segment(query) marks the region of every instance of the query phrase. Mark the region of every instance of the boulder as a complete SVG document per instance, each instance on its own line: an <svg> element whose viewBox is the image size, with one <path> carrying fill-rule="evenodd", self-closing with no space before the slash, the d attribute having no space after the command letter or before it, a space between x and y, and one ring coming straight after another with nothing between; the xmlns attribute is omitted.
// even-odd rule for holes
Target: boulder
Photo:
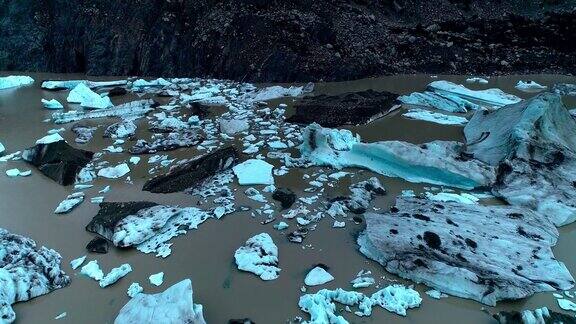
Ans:
<svg viewBox="0 0 576 324"><path fill-rule="evenodd" d="M77 149L69 145L63 140L58 141L45 144L37 144L33 147L26 149L22 155L24 160L38 168L42 173L62 185L70 185L74 183L77 175L91 160L94 154L93 152Z"/></svg>
<svg viewBox="0 0 576 324"><path fill-rule="evenodd" d="M364 124L387 114L392 106L398 95L388 92L378 92L371 90L354 92L331 96L327 95L321 95L309 97L304 97L295 104L296 113L286 120L291 123L308 124L317 123L325 127L335 127L345 125L355 125Z"/></svg>
<svg viewBox="0 0 576 324"><path fill-rule="evenodd" d="M105 254L108 253L109 245L108 241L105 239L101 237L96 237L90 241L86 246L86 250L93 253Z"/></svg>
<svg viewBox="0 0 576 324"><path fill-rule="evenodd" d="M183 191L199 184L208 178L213 176L220 172L228 169L234 166L237 162L239 157L237 151L234 147L229 146L198 157L190 161L173 167L165 174L157 176L147 181L144 185L143 190L155 193L169 193Z"/></svg>
<svg viewBox="0 0 576 324"><path fill-rule="evenodd" d="M361 252L384 266L385 270L451 295L475 300L493 306L500 300L526 298L537 292L571 289L574 285L574 280L565 265L554 258L551 248L557 241L558 231L552 222L528 209L509 206L486 206L448 202L442 203L425 199L401 197L387 214L365 213L367 228L358 238Z"/></svg>

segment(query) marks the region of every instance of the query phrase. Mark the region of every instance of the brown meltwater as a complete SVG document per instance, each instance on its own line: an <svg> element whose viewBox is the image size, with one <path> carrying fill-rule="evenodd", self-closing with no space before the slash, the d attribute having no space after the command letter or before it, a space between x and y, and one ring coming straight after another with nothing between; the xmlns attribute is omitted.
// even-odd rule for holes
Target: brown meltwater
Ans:
<svg viewBox="0 0 576 324"><path fill-rule="evenodd" d="M287 221L291 226L281 233L271 226L281 220L278 213L275 222L261 226L262 218L252 217L251 212L238 211L219 220L209 219L197 229L172 240L172 254L164 259L132 249L123 251L112 247L106 255L88 254L84 246L95 236L83 229L98 211L98 205L89 201L105 186L110 184L111 190L104 195L106 201L147 201L180 206L196 206L198 198L184 193L154 194L140 190L149 176L148 155L144 155L137 166L130 165L132 185L122 180L95 179L93 188L85 190L86 200L69 214L55 215L52 210L72 191L72 187L60 186L23 161L0 162L0 227L31 238L38 243L58 251L63 257L63 268L72 278L71 286L14 306L18 323L47 323L64 311L68 315L59 321L63 323L112 323L121 307L129 300L126 291L131 282L139 282L147 293L156 293L185 278L190 278L193 283L195 303L203 304L205 320L209 323L227 323L228 319L248 317L257 323L283 323L300 316L307 319L309 315L300 311L298 303L305 275L315 264L322 263L328 265L335 280L324 285L308 288L307 294L323 288L352 290L350 282L361 269L372 271L378 287L382 288L396 281L409 285L410 281L400 279L358 252L355 237L364 225L347 220L345 228L332 228L332 218L325 217L301 244L290 243L284 234L297 228L294 220ZM78 79L86 76L65 74L28 74L36 80L34 86L0 91L0 140L6 147L6 153L11 153L31 146L50 129L64 127L63 137L73 146L97 152L112 144L113 140L101 137L105 128L114 121L110 119L87 120L82 123L99 127L89 144L81 145L74 143L75 136L70 130L74 123L59 125L42 121L50 117L52 111L43 108L39 100L55 98L65 104L67 91L53 92L40 89L40 81L46 79ZM432 299L424 293L429 288L415 284L423 299L421 307L408 311L408 317L398 316L376 306L371 317L364 318L341 312L352 323L382 323L389 322L420 323L492 323L492 319L482 308L491 311L532 309L546 305L552 310L559 310L552 293L542 293L520 301L502 302L492 309L474 301L453 297L438 300ZM434 140L463 140L462 127L440 125L407 119L396 113L362 126L346 127L360 134L364 141L401 140L418 143ZM279 249L279 266L282 270L278 279L267 282L250 273L237 271L233 254L249 237L263 232L270 234ZM447 80L464 84L465 76L444 76L406 75L336 83L316 84L315 93L335 94L366 89L385 90L402 94L423 90L428 83L435 80ZM112 286L103 289L94 281L69 268L69 261L86 254L88 260L97 259L105 273L123 263L129 263L134 271ZM465 84L472 89L496 87L526 99L534 95L521 92L513 88L517 81L529 79L548 86L558 82L576 82L576 78L550 75L491 77L488 85ZM576 262L572 248L576 243L576 224L560 227L560 239L554 250L556 258L564 263L572 273L576 273ZM409 183L400 179L378 176L387 191L387 195L374 201L372 206L387 210L403 189L413 189L419 194L426 185ZM301 197L309 180L302 180L303 174L312 174L316 168L291 170L290 174L275 178L277 187L291 188ZM370 172L353 169L355 177L341 179L337 188L327 188L321 200L348 193L349 184L375 175ZM234 186L237 206L260 207L242 192L248 187ZM181 149L171 152L158 152L179 159L194 157L199 153L194 149ZM8 178L4 172L11 168L33 171L30 177ZM148 282L148 276L161 271L165 273L163 286L155 287ZM128 157L128 152L104 156L112 166ZM149 138L143 123L140 119L137 137ZM576 108L576 100L566 97L565 105ZM358 290L370 294L376 291L376 286ZM130 98L112 98L116 105ZM125 151L134 143L128 142L123 146Z"/></svg>

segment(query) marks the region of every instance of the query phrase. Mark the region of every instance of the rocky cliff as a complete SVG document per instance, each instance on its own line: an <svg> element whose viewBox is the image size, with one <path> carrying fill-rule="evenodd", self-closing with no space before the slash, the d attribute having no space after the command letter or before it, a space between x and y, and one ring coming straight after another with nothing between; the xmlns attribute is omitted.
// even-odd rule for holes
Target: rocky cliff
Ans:
<svg viewBox="0 0 576 324"><path fill-rule="evenodd" d="M268 82L293 81L344 80L398 73L459 73L482 74L542 72L574 73L576 69L576 36L572 28L576 15L576 4L570 0L393 0L242 0L133 0L129 1L91 0L0 0L0 70L19 70L87 73L93 75L197 76Z"/></svg>

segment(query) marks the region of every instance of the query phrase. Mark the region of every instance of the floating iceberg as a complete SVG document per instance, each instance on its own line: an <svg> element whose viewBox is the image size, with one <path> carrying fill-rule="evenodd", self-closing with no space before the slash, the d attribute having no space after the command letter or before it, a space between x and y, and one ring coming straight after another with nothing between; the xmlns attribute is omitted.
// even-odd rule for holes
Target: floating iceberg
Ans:
<svg viewBox="0 0 576 324"><path fill-rule="evenodd" d="M15 168L11 169L9 169L5 171L6 175L9 177L24 177L32 175L30 170L24 171L20 171L19 169Z"/></svg>
<svg viewBox="0 0 576 324"><path fill-rule="evenodd" d="M100 203L100 209L98 213L86 227L87 231L99 234L113 242L116 247L134 247L145 253L157 253L158 256L166 257L171 253L169 239L184 234L188 230L196 228L206 220L212 217L212 214L193 207L181 208L170 206L164 206L149 202Z"/></svg>
<svg viewBox="0 0 576 324"><path fill-rule="evenodd" d="M11 323L15 321L16 317L11 305L18 302L26 301L64 287L68 285L70 281L69 277L61 270L61 257L56 251L43 247L38 247L32 239L11 233L0 227L0 264L0 322L5 323Z"/></svg>
<svg viewBox="0 0 576 324"><path fill-rule="evenodd" d="M565 265L554 258L551 248L557 242L558 232L555 226L540 215L527 209L510 206L487 206L447 202L443 203L423 199L402 197L397 199L396 205L384 214L365 213L367 228L358 238L361 252L384 266L387 271L429 286L442 292L460 297L472 299L493 306L500 300L524 298L538 292L571 289L575 282Z"/></svg>
<svg viewBox="0 0 576 324"><path fill-rule="evenodd" d="M132 298L139 294L140 293L144 291L143 287L141 287L139 283L132 283L129 287L127 291L127 295Z"/></svg>
<svg viewBox="0 0 576 324"><path fill-rule="evenodd" d="M380 174L393 177L399 177L411 182L444 185L467 189L488 185L494 182L496 173L494 168L479 161L461 157L462 145L456 142L436 141L418 145L396 141L390 141L371 143L361 143L359 137L353 135L349 130L336 130L323 128L316 124L311 124L303 132L303 142L300 148L303 161L297 163L309 164L320 166L331 166L338 169L346 167L356 167L365 168Z"/></svg>
<svg viewBox="0 0 576 324"><path fill-rule="evenodd" d="M422 109L410 109L409 111L403 114L403 116L413 119L431 122L444 125L457 125L461 126L466 124L469 121L464 117L444 114Z"/></svg>
<svg viewBox="0 0 576 324"><path fill-rule="evenodd" d="M454 95L444 94L438 94L431 91L426 91L421 93L415 92L409 95L400 96L398 100L404 104L412 106L422 107L436 109L456 113L464 113L470 110L477 110L482 109L480 105L471 102Z"/></svg>
<svg viewBox="0 0 576 324"><path fill-rule="evenodd" d="M206 324L203 315L203 307L199 304L194 304L193 299L193 293L191 280L186 279L168 288L164 292L157 294L149 294L139 293L134 296L120 311L114 322L116 324L151 323L176 323L199 324Z"/></svg>
<svg viewBox="0 0 576 324"><path fill-rule="evenodd" d="M11 75L11 76L4 77L0 77L0 90L29 85L34 83L34 79L28 76L15 76Z"/></svg>
<svg viewBox="0 0 576 324"><path fill-rule="evenodd" d="M348 306L358 306L359 310L354 313L358 316L370 316L372 312L372 308L377 305L399 315L406 316L406 310L417 307L421 304L422 300L418 292L410 288L407 288L401 285L392 285L378 291L373 294L369 297L361 293L353 291L347 291L340 288L333 290L323 289L314 294L308 294L300 297L299 306L303 311L308 313L312 316L310 322L304 320L303 323L311 323L347 324L348 322L344 317L337 315L335 302Z"/></svg>
<svg viewBox="0 0 576 324"><path fill-rule="evenodd" d="M122 264L120 267L114 268L99 281L99 283L100 287L104 288L108 286L113 284L125 276L129 273L132 272L132 267L128 264Z"/></svg>
<svg viewBox="0 0 576 324"><path fill-rule="evenodd" d="M56 112L52 114L52 120L57 124L68 123L85 119L99 118L114 117L118 117L126 119L136 119L142 117L147 113L152 110L153 100L149 99L150 100L142 100L134 101L109 108L92 111L87 111L73 110L66 112Z"/></svg>
<svg viewBox="0 0 576 324"><path fill-rule="evenodd" d="M534 310L524 310L520 312L514 311L511 312L503 311L493 315L493 316L500 324L535 324L562 323L567 324L574 323L574 317L571 315L564 314L551 311L546 307L542 307Z"/></svg>
<svg viewBox="0 0 576 324"><path fill-rule="evenodd" d="M547 86L544 86L539 84L534 81L526 81L528 82L522 81L518 81L518 82L515 87L517 89L524 92L539 92L547 89Z"/></svg>
<svg viewBox="0 0 576 324"><path fill-rule="evenodd" d="M559 95L550 93L543 93L531 99L517 104L504 107L499 110L487 113L478 112L472 118L464 130L467 144L466 149L467 153L477 159L498 168L498 177L492 189L493 193L513 205L525 206L534 210L549 218L558 226L565 225L576 220L576 192L574 185L576 178L576 122L563 104Z"/></svg>
<svg viewBox="0 0 576 324"><path fill-rule="evenodd" d="M91 89L103 87L111 87L124 86L127 84L127 80L105 81L100 81L78 80L69 80L61 81L53 80L43 81L41 88L49 90L72 90L80 84L82 84Z"/></svg>
<svg viewBox="0 0 576 324"><path fill-rule="evenodd" d="M471 77L466 79L466 82L470 83L487 84L489 83L489 81L483 78L479 77Z"/></svg>
<svg viewBox="0 0 576 324"><path fill-rule="evenodd" d="M71 103L79 103L83 107L93 109L104 109L114 107L109 97L107 96L102 97L84 84L80 82L75 88L71 90L66 100Z"/></svg>
<svg viewBox="0 0 576 324"><path fill-rule="evenodd" d="M158 286L162 285L164 278L164 272L160 272L149 276L149 279L150 283L156 286Z"/></svg>
<svg viewBox="0 0 576 324"><path fill-rule="evenodd" d="M335 278L322 267L318 266L317 266L311 270L306 276L304 281L307 286L315 286L324 284L333 280Z"/></svg>
<svg viewBox="0 0 576 324"><path fill-rule="evenodd" d="M54 211L54 213L58 214L62 214L70 212L70 211L84 201L85 196L83 192L76 192L69 195L68 195L66 199L59 203L59 204Z"/></svg>
<svg viewBox="0 0 576 324"><path fill-rule="evenodd" d="M49 109L63 109L64 107L58 100L54 99L49 100L43 99L41 99L41 103L42 103L44 108Z"/></svg>
<svg viewBox="0 0 576 324"><path fill-rule="evenodd" d="M93 260L84 265L81 269L81 274L82 274L97 281L100 281L104 276L104 274L99 265L97 261L98 260Z"/></svg>
<svg viewBox="0 0 576 324"><path fill-rule="evenodd" d="M256 101L265 101L285 97L296 97L304 93L304 87L300 86L299 87L293 86L287 88L280 86L272 86L261 89L254 93L250 93L246 95L246 99Z"/></svg>
<svg viewBox="0 0 576 324"><path fill-rule="evenodd" d="M98 176L110 179L114 179L122 177L130 172L130 169L128 165L129 164L123 163L113 167L109 167L101 169L97 172Z"/></svg>
<svg viewBox="0 0 576 324"><path fill-rule="evenodd" d="M267 233L263 233L256 235L246 241L245 245L237 249L234 256L238 269L256 274L263 280L273 280L278 278L281 269L277 267L278 263L278 248Z"/></svg>
<svg viewBox="0 0 576 324"><path fill-rule="evenodd" d="M255 185L259 184L266 185L270 185L274 184L274 179L272 174L273 166L265 161L257 159L250 159L233 167L234 173L238 179L239 185Z"/></svg>
<svg viewBox="0 0 576 324"><path fill-rule="evenodd" d="M445 96L456 96L462 99L474 102L478 102L480 105L495 108L519 102L523 99L516 96L506 93L501 90L496 88L483 90L471 90L461 85L446 81L435 81L428 85L429 89L438 94Z"/></svg>

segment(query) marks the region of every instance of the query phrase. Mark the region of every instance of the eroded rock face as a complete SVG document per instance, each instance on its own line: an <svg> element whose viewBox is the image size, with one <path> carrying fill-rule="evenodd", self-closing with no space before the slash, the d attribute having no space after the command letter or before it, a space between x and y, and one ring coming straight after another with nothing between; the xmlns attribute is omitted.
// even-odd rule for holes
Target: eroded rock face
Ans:
<svg viewBox="0 0 576 324"><path fill-rule="evenodd" d="M239 158L238 151L232 146L223 148L196 158L186 163L172 167L168 173L157 176L147 181L144 185L143 190L155 193L169 193L183 191L193 187L201 183L208 178L220 172L228 169L235 165Z"/></svg>
<svg viewBox="0 0 576 324"><path fill-rule="evenodd" d="M562 103L559 95L544 93L524 102L504 107L496 111L476 113L464 130L467 143L467 152L475 158L498 168L498 175L492 191L511 204L528 207L548 217L558 226L565 225L576 220L576 150L576 122Z"/></svg>
<svg viewBox="0 0 576 324"><path fill-rule="evenodd" d="M495 305L498 300L525 298L537 292L569 289L573 287L574 281L564 264L555 259L551 248L557 241L558 233L554 224L542 216L527 209L509 206L488 206L453 203L442 203L416 198L399 198L389 212L383 214L365 213L367 229L358 239L361 253L385 266L386 270L452 295L473 299L488 305Z"/></svg>
<svg viewBox="0 0 576 324"><path fill-rule="evenodd" d="M296 113L287 119L287 122L305 124L317 123L325 127L335 127L345 125L354 125L363 124L387 114L392 107L398 95L387 92L378 92L371 90L348 93L334 96L321 95L310 97L305 97L295 104Z"/></svg>
<svg viewBox="0 0 576 324"><path fill-rule="evenodd" d="M71 146L61 139L60 141L44 144L37 144L33 147L26 149L22 155L24 160L37 167L45 175L62 185L70 185L74 183L77 175L91 160L94 154L93 152L77 149Z"/></svg>
<svg viewBox="0 0 576 324"><path fill-rule="evenodd" d="M11 233L4 229L0 228L0 323L11 323L17 318L11 306L17 302L26 301L35 297L43 295L64 287L68 285L70 281L69 277L60 269L61 257L56 251L43 247L38 247L32 239Z"/></svg>
<svg viewBox="0 0 576 324"><path fill-rule="evenodd" d="M140 293L133 297L120 311L114 322L116 324L149 323L176 323L205 324L202 305L198 304L194 304L192 284L190 279L186 279L157 294L150 294Z"/></svg>

